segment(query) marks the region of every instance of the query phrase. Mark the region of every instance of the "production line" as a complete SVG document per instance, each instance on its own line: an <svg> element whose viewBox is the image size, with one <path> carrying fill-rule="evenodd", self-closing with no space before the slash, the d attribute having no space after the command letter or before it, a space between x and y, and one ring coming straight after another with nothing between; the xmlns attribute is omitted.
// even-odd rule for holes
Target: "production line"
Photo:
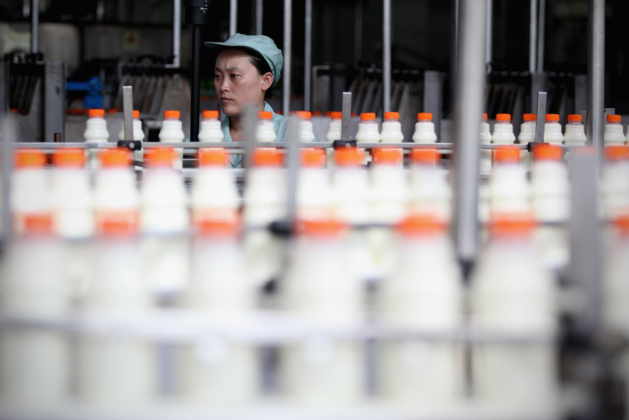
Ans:
<svg viewBox="0 0 629 420"><path fill-rule="evenodd" d="M42 112L42 142L24 136L26 104L1 119L0 222L0 418L15 419L357 419L615 419L628 408L627 383L629 236L629 132L625 135L621 116L603 107L600 32L591 31L588 76L543 74L543 56L532 53L530 74L491 71L491 1L456 1L456 37L452 79L452 116L443 118L444 73L396 67L391 58L391 0L383 1L383 61L362 69L340 90L335 66L312 66L312 0L306 0L305 70L303 111L291 112L291 0L284 0L284 68L265 39L236 34L237 0L230 1L230 39L205 44L217 50L215 86L229 83L234 47L259 48L275 84L282 73L282 117L265 101L233 113L233 98L218 94L220 111L199 109L199 50L207 3L192 1L185 20L193 26L193 69L190 107L166 107L168 101L153 93L165 74L189 88L180 76L180 1L174 1L173 64L157 70L132 62L116 96L117 111L89 106L68 124L54 117L60 109L47 103ZM600 29L605 1L589 0L591 29ZM50 80L50 69L37 61L31 70ZM261 34L261 0L257 0L256 33ZM543 39L543 0L538 27L530 29ZM311 104L323 104L330 114L310 113ZM43 98L54 96L47 81ZM332 81L318 85L317 74ZM531 26L538 3L532 1ZM588 82L587 113L583 100Z"/></svg>

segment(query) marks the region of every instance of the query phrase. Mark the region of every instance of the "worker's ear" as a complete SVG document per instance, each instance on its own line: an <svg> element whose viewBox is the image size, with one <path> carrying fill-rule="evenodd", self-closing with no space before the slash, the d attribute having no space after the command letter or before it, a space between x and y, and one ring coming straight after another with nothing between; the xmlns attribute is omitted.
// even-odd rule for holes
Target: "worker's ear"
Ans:
<svg viewBox="0 0 629 420"><path fill-rule="evenodd" d="M271 88L274 79L272 73L268 72L261 76L262 78L262 88L265 92L266 91Z"/></svg>

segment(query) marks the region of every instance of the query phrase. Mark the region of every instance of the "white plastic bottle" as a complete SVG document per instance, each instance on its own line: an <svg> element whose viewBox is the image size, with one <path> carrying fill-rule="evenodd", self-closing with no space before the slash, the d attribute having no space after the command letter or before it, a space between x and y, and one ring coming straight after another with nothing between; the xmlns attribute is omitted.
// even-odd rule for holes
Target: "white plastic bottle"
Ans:
<svg viewBox="0 0 629 420"><path fill-rule="evenodd" d="M429 214L444 223L447 223L450 219L452 210L451 195L451 189L447 179L446 174L442 172L438 166L440 156L437 149L413 149L411 152L412 167L410 171L409 194L409 210L410 214Z"/></svg>
<svg viewBox="0 0 629 420"><path fill-rule="evenodd" d="M424 144L428 144L437 142L437 137L435 131L434 123L432 121L433 116L432 113L417 113L417 122L415 125L415 131L412 138L414 142Z"/></svg>
<svg viewBox="0 0 629 420"><path fill-rule="evenodd" d="M311 120L311 112L307 111L298 111L296 114L298 119L299 125L299 138L301 143L308 142L315 142L315 137L313 129L313 124Z"/></svg>
<svg viewBox="0 0 629 420"><path fill-rule="evenodd" d="M531 200L534 218L539 224L534 231L534 239L541 259L545 262L547 267L553 270L558 271L565 267L569 261L569 248L568 233L565 225L569 221L570 213L570 185L567 168L563 161L563 150L558 146L544 143L535 145L533 152L534 156L534 162L531 169Z"/></svg>
<svg viewBox="0 0 629 420"><path fill-rule="evenodd" d="M142 249L145 263L147 280L158 293L175 293L181 290L187 282L189 273L188 248L189 215L187 194L181 174L172 167L178 156L173 148L154 148L146 152L147 168L142 179L140 224L142 236Z"/></svg>
<svg viewBox="0 0 629 420"><path fill-rule="evenodd" d="M398 225L395 245L396 263L393 272L379 284L377 302L382 324L394 328L414 328L430 332L445 333L458 331L462 327L463 313L462 279L446 225L440 220L431 215L413 215ZM425 407L443 407L455 405L462 399L464 388L463 350L460 343L444 341L419 341L407 340L383 341L377 346L378 386L380 395L389 402L410 404Z"/></svg>
<svg viewBox="0 0 629 420"><path fill-rule="evenodd" d="M611 220L629 212L629 147L623 145L605 146L606 162L603 169L601 183L601 194L603 208L603 212L606 218Z"/></svg>
<svg viewBox="0 0 629 420"><path fill-rule="evenodd" d="M386 143L399 143L403 142L404 138L398 112L384 112L384 120L382 124L381 137L381 142Z"/></svg>
<svg viewBox="0 0 629 420"><path fill-rule="evenodd" d="M307 148L302 150L301 155L302 168L299 174L297 192L297 218L306 220L321 219L327 219L331 217L333 213L333 194L331 186L329 173L325 167L325 152L321 149Z"/></svg>
<svg viewBox="0 0 629 420"><path fill-rule="evenodd" d="M607 122L604 128L604 143L606 146L613 145L618 145L625 144L626 140L623 127L621 123L621 115L607 115L606 120Z"/></svg>
<svg viewBox="0 0 629 420"><path fill-rule="evenodd" d="M564 139L562 132L562 128L560 122L560 116L557 114L546 114L545 119L544 134L543 138L545 143L553 144L558 145L563 143Z"/></svg>
<svg viewBox="0 0 629 420"><path fill-rule="evenodd" d="M334 152L335 160L335 167L332 177L332 184L334 196L335 217L347 224L365 224L371 222L370 203L370 187L367 169L361 164L364 160L364 154L362 150L357 148L340 148ZM350 267L357 277L364 281L373 277L373 269L370 250L367 238L367 232L363 229L350 229L348 233L348 257L350 261Z"/></svg>
<svg viewBox="0 0 629 420"><path fill-rule="evenodd" d="M523 114L523 121L520 127L520 132L518 136L518 140L520 144L526 145L531 143L535 143L536 129L536 124L537 114ZM532 159L528 150L522 150L521 153L522 162L528 167L530 164Z"/></svg>
<svg viewBox="0 0 629 420"><path fill-rule="evenodd" d="M480 129L480 144L483 145L487 144L491 144L492 138L490 127L489 123L487 122L488 118L487 113L482 113L482 119ZM491 172L492 158L492 150L482 149L481 152L481 157L480 170L483 174Z"/></svg>
<svg viewBox="0 0 629 420"><path fill-rule="evenodd" d="M269 111L260 111L258 114L258 121L256 129L256 142L274 142L277 137L272 119L273 113Z"/></svg>
<svg viewBox="0 0 629 420"><path fill-rule="evenodd" d="M281 285L281 306L287 313L310 321L332 326L353 326L362 316L361 282L351 276L346 255L346 245L343 225L332 220L302 221L298 234L291 248L291 258ZM360 402L362 393L363 371L362 349L358 342L349 338L338 338L316 335L284 346L280 353L280 384L284 395L293 402L325 404L347 404Z"/></svg>
<svg viewBox="0 0 629 420"><path fill-rule="evenodd" d="M569 145L585 145L587 139L585 132L585 128L582 122L582 116L579 114L571 114L567 116L568 122L565 127L564 140L564 144Z"/></svg>
<svg viewBox="0 0 629 420"><path fill-rule="evenodd" d="M63 241L63 259L64 275L75 298L79 298L91 281L91 244L95 230L93 193L88 173L84 169L86 160L84 150L80 149L58 149L53 156L54 169L51 174L53 217L53 225L55 234Z"/></svg>
<svg viewBox="0 0 629 420"><path fill-rule="evenodd" d="M224 138L224 135L221 128L221 123L219 119L219 112L215 110L204 110L202 114L203 115L203 119L200 124L200 130L198 136L198 140L201 142L209 142L211 143L222 142Z"/></svg>
<svg viewBox="0 0 629 420"><path fill-rule="evenodd" d="M61 242L53 234L52 209L47 183L47 175L44 169L45 155L39 150L22 149L16 151L15 160L16 166L12 181L12 196L19 200L12 200L12 213L20 228L3 253L3 271L0 283L0 304L4 316L32 319L47 322L62 322L69 314L68 288L64 280ZM69 398L70 376L70 358L67 337L58 329L22 328L4 328L0 331L0 397L5 404L10 403L25 408L48 408L61 407Z"/></svg>
<svg viewBox="0 0 629 420"><path fill-rule="evenodd" d="M379 131L375 113L362 113L360 116L361 121L358 125L358 130L356 136L356 141L359 143L375 143L380 142L381 137Z"/></svg>
<svg viewBox="0 0 629 420"><path fill-rule="evenodd" d="M626 321L629 314L629 307L626 303L629 298L629 284L626 280L629 267L629 212L613 219L615 235L610 235L605 243L605 249L603 295L603 316L606 332L615 335L626 335L629 331L629 327ZM629 374L624 366L625 377Z"/></svg>
<svg viewBox="0 0 629 420"><path fill-rule="evenodd" d="M134 174L130 167L131 160L130 151L123 149L107 149L101 155L102 169L97 173L95 181L96 241L94 248L94 281L90 286L81 305L85 315L105 315L116 318L121 322L146 316L152 305L152 298L150 286L144 275L139 233L139 198ZM157 360L154 347L144 337L86 336L80 339L78 358L78 394L82 402L106 406L138 405L151 403L157 390Z"/></svg>
<svg viewBox="0 0 629 420"><path fill-rule="evenodd" d="M181 302L184 308L200 311L210 318L214 318L224 323L237 322L247 317L254 308L255 296L254 286L246 278L243 249L239 236L239 220L215 219L196 219L191 249L191 281L184 291ZM182 397L188 401L206 403L231 404L252 402L256 396L259 383L258 353L254 344L230 339L215 335L182 345L179 350L177 371Z"/></svg>
<svg viewBox="0 0 629 420"><path fill-rule="evenodd" d="M401 164L403 153L400 148L378 148L373 151L374 161L370 169L371 181L371 206L372 222L394 225L403 220L408 211L408 184L406 174ZM379 275L386 275L391 269L394 262L392 249L393 233L391 229L383 228L374 228L369 230L370 240L374 264Z"/></svg>
<svg viewBox="0 0 629 420"><path fill-rule="evenodd" d="M87 112L89 117L86 124L86 131L84 132L84 136L86 143L107 143L109 138L109 133L107 129L107 124L104 118L105 113L103 109L91 109ZM100 150L91 148L88 151L88 160L87 164L89 169L99 169L100 165L99 157Z"/></svg>
<svg viewBox="0 0 629 420"><path fill-rule="evenodd" d="M491 219L496 214L512 213L521 214L530 214L531 210L530 195L530 187L525 167L521 162L519 150L517 147L504 146L495 150L494 156L495 160L489 183L489 215Z"/></svg>
<svg viewBox="0 0 629 420"><path fill-rule="evenodd" d="M144 141L145 137L144 132L142 128L142 123L140 119L140 114L139 110L133 110L133 140L138 141ZM134 160L141 162L143 161L144 151L143 149L134 151L133 156ZM119 140L126 140L124 134L124 125L119 134Z"/></svg>
<svg viewBox="0 0 629 420"><path fill-rule="evenodd" d="M14 158L15 170L12 175L11 184L12 184L10 201L14 230L17 235L24 233L26 223L28 218L44 216L50 216L52 201L50 186L49 175L45 167L46 159L45 155L41 150L33 149L18 149L15 154Z"/></svg>
<svg viewBox="0 0 629 420"><path fill-rule="evenodd" d="M257 148L254 152L252 161L243 196L243 213L245 225L260 228L255 230L247 231L245 235L245 252L249 276L254 283L259 284L274 278L277 278L282 268L283 259L282 248L282 241L266 229L271 222L284 219L286 215L286 178L283 168L283 155L275 148Z"/></svg>
<svg viewBox="0 0 629 420"><path fill-rule="evenodd" d="M505 145L509 145L514 143L516 139L513 130L513 126L511 123L511 114L496 114L496 122L494 125L494 129L492 137L492 143L495 144Z"/></svg>
<svg viewBox="0 0 629 420"><path fill-rule="evenodd" d="M336 112L331 112L331 119L328 130L326 135L326 139L328 142L332 142L336 140L340 140L341 138L342 114L342 112L338 112L334 111Z"/></svg>
<svg viewBox="0 0 629 420"><path fill-rule="evenodd" d="M473 396L481 405L516 411L524 415L556 416L558 407L558 387L555 349L553 343L557 322L556 301L554 280L549 271L544 268L535 251L531 236L533 224L529 216L513 215L496 216L492 220L490 241L482 251L472 274L470 295L471 323L474 330L483 331L495 336L518 335L529 335L548 340L537 343L530 342L525 345L515 342L475 342L472 348Z"/></svg>
<svg viewBox="0 0 629 420"><path fill-rule="evenodd" d="M160 142L183 142L185 137L180 118L180 112L175 110L167 110L164 114L164 118L159 135ZM174 149L177 153L178 157L173 163L173 169L183 169L183 148L176 148Z"/></svg>
<svg viewBox="0 0 629 420"><path fill-rule="evenodd" d="M225 149L219 148L199 149L199 165L192 184L190 202L192 220L196 227L204 220L214 221L219 220L233 222L237 220L240 206L240 201L233 172L226 167L228 155Z"/></svg>

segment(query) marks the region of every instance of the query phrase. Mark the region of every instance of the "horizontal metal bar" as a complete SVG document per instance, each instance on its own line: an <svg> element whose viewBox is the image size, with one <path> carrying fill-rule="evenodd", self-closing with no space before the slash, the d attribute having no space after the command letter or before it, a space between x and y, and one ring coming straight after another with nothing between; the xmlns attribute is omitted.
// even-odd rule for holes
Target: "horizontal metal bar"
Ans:
<svg viewBox="0 0 629 420"><path fill-rule="evenodd" d="M142 314L132 315L109 314L105 312L86 312L76 316L56 319L40 317L11 316L6 314L0 315L0 329L46 329L59 330L71 334L94 336L140 337L158 342L168 342L179 343L215 336L236 341L243 341L261 344L277 344L305 340L315 337L364 340L403 340L414 339L424 341L473 342L492 342L522 344L553 343L557 337L551 334L518 332L511 329L486 329L474 328L431 329L395 326L391 324L377 323L325 321L315 318L288 312L270 311L254 311L231 317L217 316L213 317L205 311L175 309L146 311Z"/></svg>

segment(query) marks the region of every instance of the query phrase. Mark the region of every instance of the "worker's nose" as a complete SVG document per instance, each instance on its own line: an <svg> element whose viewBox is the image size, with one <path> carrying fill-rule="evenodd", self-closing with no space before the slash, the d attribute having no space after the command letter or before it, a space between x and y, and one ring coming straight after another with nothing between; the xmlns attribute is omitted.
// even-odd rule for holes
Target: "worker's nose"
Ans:
<svg viewBox="0 0 629 420"><path fill-rule="evenodd" d="M229 90L229 86L228 79L226 78L222 78L221 80L215 81L215 90L222 92L225 92Z"/></svg>

